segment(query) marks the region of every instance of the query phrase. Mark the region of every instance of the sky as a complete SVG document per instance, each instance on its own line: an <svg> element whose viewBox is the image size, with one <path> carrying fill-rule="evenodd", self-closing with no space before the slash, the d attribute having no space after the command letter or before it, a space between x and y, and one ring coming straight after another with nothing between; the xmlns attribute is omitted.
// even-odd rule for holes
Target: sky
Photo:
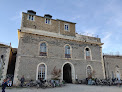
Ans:
<svg viewBox="0 0 122 92"><path fill-rule="evenodd" d="M36 11L37 15L44 16L44 14L51 14L53 17L53 19L60 19L77 23L76 26L76 32L80 34L92 36L97 36L101 38L101 42L105 44L102 47L103 53L117 55L115 54L119 54L122 55L122 0L0 0L0 41L1 43L10 44L10 41L13 48L17 48L18 46L18 38L17 29L20 29L21 23L22 12L27 12L27 10L32 10Z"/></svg>

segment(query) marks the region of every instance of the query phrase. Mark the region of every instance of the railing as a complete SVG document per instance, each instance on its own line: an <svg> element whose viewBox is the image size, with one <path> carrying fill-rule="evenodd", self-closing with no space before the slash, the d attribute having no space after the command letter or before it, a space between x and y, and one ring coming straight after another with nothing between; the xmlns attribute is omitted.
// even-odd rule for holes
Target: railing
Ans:
<svg viewBox="0 0 122 92"><path fill-rule="evenodd" d="M86 56L86 59L89 60L90 60L90 56Z"/></svg>
<svg viewBox="0 0 122 92"><path fill-rule="evenodd" d="M71 58L71 55L69 54L65 54L65 58Z"/></svg>
<svg viewBox="0 0 122 92"><path fill-rule="evenodd" d="M40 52L40 56L47 56L47 53L45 52Z"/></svg>

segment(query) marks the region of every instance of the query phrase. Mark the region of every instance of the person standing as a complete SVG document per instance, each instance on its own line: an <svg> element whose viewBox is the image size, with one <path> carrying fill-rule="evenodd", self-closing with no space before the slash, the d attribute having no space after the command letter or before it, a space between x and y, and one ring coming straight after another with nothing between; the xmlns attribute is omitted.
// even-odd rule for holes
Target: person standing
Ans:
<svg viewBox="0 0 122 92"><path fill-rule="evenodd" d="M2 84L2 92L5 92L5 89L7 85L7 80L5 78Z"/></svg>
<svg viewBox="0 0 122 92"><path fill-rule="evenodd" d="M21 79L20 78L21 84L21 86L22 88L25 81L25 79L23 75Z"/></svg>
<svg viewBox="0 0 122 92"><path fill-rule="evenodd" d="M7 83L8 87L11 87L12 85L12 81L9 79L7 79Z"/></svg>

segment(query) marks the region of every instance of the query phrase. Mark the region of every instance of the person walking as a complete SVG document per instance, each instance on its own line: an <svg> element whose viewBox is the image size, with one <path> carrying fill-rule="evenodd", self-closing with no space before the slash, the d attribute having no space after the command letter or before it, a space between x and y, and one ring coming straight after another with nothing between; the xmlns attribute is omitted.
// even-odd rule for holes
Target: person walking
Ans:
<svg viewBox="0 0 122 92"><path fill-rule="evenodd" d="M4 81L2 83L2 92L5 92L5 89L7 85L7 80L5 78Z"/></svg>

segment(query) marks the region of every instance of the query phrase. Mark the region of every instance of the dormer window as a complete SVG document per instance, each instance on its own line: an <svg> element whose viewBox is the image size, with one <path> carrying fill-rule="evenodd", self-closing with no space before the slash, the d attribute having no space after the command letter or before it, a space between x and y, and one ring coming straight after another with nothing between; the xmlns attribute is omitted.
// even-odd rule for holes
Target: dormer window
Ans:
<svg viewBox="0 0 122 92"><path fill-rule="evenodd" d="M34 21L34 16L32 15L28 15L28 20Z"/></svg>
<svg viewBox="0 0 122 92"><path fill-rule="evenodd" d="M47 24L51 24L51 20L47 18L45 20L46 25Z"/></svg>
<svg viewBox="0 0 122 92"><path fill-rule="evenodd" d="M69 24L64 24L64 29L65 31L69 31Z"/></svg>

